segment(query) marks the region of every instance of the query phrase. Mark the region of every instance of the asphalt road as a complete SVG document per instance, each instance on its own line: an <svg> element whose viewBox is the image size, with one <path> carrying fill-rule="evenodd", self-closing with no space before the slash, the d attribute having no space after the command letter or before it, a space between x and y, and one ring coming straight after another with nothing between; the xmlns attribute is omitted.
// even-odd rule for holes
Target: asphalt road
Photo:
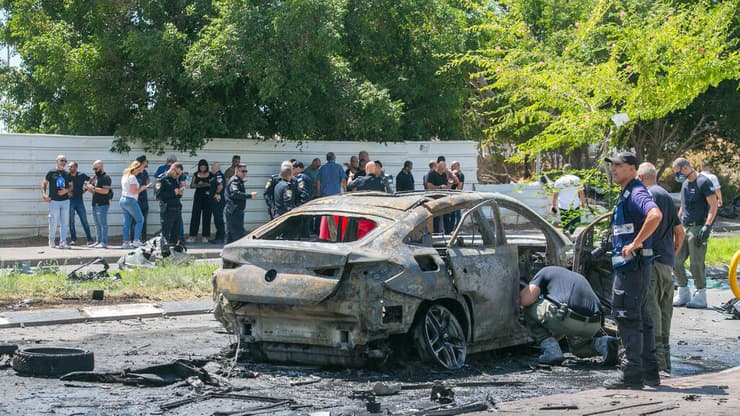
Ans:
<svg viewBox="0 0 740 416"><path fill-rule="evenodd" d="M225 381L242 390L237 393L291 399L296 403L310 407L291 410L284 406L269 412L273 414L364 414L365 402L347 397L355 390L370 390L376 382L401 383L408 388L395 395L379 398L383 408L394 414L405 414L435 405L430 399L429 383L439 379L457 385L454 390L458 403L488 400L493 403L563 393L572 393L599 387L604 379L615 374L615 370L602 367L597 361L570 358L560 367L535 367L537 350L527 346L497 352L473 355L464 369L455 373L415 363L403 363L378 371L363 369L327 369L271 364L243 363L240 367L256 374L255 378L232 377ZM6 329L0 330L0 340L21 345L83 347L95 352L96 371L112 371L168 363L177 359L203 359L218 353L235 341L209 314L191 316ZM218 398L187 404L165 412L159 408L163 404L195 394L191 386L177 384L165 387L134 387L117 384L64 382L54 379L18 376L12 369L5 365L0 367L0 415L52 414L59 415L147 415L154 414L177 415L212 414L262 406L266 402ZM676 376L713 372L740 365L737 347L740 336L740 320L730 320L716 310L690 310L676 309L673 328L673 368ZM730 291L711 289L710 304L717 305L730 299ZM210 362L205 368L214 376L220 368L219 362ZM497 385L480 385L494 381Z"/></svg>

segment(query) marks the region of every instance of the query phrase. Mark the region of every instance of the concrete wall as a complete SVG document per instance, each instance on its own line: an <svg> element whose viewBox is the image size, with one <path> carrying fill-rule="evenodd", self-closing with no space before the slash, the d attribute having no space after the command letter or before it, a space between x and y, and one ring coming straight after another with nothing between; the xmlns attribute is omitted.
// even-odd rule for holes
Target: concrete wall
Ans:
<svg viewBox="0 0 740 416"><path fill-rule="evenodd" d="M68 160L78 161L81 172L92 175L91 163L98 158L104 161L106 171L112 178L115 195L109 215L110 236L120 236L122 216L118 202L120 195L120 180L123 169L144 150L135 147L127 154L110 153L113 137L8 134L0 134L0 239L48 236L48 206L40 197L40 184L46 172L54 167L54 160L58 154L65 154ZM316 156L324 162L327 151L335 152L338 163L348 162L350 156L363 149L368 151L372 160L381 160L387 173L395 175L401 168L404 160L414 161L414 176L419 190L429 160L444 154L449 162L459 160L466 177L466 189L470 190L476 182L477 158L477 143L468 141L438 142L404 142L385 144L341 141L327 142L285 142L238 139L213 139L195 157L170 151L160 156L148 154L150 175L162 164L168 153L175 153L188 172L195 172L198 159L221 162L223 171L227 168L233 154L239 154L248 167L247 190L258 192L258 200L247 202L246 225L248 231L269 220L262 194L267 177L278 171L281 161L296 157L307 165ZM159 231L159 207L149 189L150 208L148 233ZM192 197L194 190L188 189L183 199L183 217L187 236L192 206ZM94 228L91 212L91 195L85 194L85 199L93 235ZM77 235L85 235L77 220Z"/></svg>

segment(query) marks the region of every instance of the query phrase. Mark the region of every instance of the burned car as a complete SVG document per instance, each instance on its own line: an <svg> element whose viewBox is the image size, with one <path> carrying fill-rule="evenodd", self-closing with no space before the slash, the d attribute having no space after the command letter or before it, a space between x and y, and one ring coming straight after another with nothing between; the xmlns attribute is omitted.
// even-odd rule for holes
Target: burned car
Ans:
<svg viewBox="0 0 740 416"><path fill-rule="evenodd" d="M421 359L452 369L463 367L467 354L529 342L527 332L519 321L518 293L520 277L528 280L545 265L573 266L573 242L541 217L514 198L492 193L430 191L395 194L368 192L350 193L314 200L266 224L223 249L223 267L213 274L215 315L249 351L266 360L340 366L358 366L386 358L395 350L412 344ZM434 233L434 220L460 210L461 217L452 234ZM589 252L594 242L579 243Z"/></svg>

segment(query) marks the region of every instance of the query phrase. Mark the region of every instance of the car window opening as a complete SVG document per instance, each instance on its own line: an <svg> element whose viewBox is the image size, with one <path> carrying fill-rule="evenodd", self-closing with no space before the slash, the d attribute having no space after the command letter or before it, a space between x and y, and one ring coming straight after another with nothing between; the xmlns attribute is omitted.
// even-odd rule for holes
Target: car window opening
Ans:
<svg viewBox="0 0 740 416"><path fill-rule="evenodd" d="M360 240L377 227L377 222L366 218L331 215L296 215L288 218L274 228L268 231L258 238L264 240L280 240L333 243L346 243Z"/></svg>

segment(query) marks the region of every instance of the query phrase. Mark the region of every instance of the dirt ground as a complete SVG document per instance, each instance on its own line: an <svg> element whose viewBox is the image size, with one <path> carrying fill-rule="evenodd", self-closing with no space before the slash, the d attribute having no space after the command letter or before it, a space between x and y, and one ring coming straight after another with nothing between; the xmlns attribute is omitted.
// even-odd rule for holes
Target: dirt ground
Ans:
<svg viewBox="0 0 740 416"><path fill-rule="evenodd" d="M348 398L353 391L370 390L376 382L401 383L405 387L399 394L377 398L385 413L405 414L438 405L430 399L430 383L441 379L454 386L455 399L461 404L478 401L493 403L540 396L576 392L600 387L603 380L615 374L615 369L602 367L597 359L581 360L570 357L561 367L536 367L537 348L525 346L496 352L472 355L463 370L450 372L412 362L380 371L364 369L327 369L289 365L243 363L242 368L257 373L255 378L229 378L227 383L242 389L237 394L290 399L296 404L308 406L291 409L286 405L267 411L279 415L300 414L333 415L366 414L364 400ZM167 363L177 359L202 359L220 352L234 341L209 314L181 317L77 324L0 330L0 342L24 345L83 347L95 352L96 371L111 371ZM217 398L191 403L169 410L161 410L160 405L195 395L192 386L177 384L165 387L133 387L116 384L69 382L52 379L19 376L2 360L0 368L0 415L52 414L57 415L142 415L245 414L244 410L268 404L264 401ZM715 310L692 310L681 308L674 312L672 347L674 375L680 376L718 371L740 365L737 348L740 337L740 323ZM710 289L710 305L720 305L732 297L728 290ZM213 374L219 369L218 363L212 362L204 367Z"/></svg>

